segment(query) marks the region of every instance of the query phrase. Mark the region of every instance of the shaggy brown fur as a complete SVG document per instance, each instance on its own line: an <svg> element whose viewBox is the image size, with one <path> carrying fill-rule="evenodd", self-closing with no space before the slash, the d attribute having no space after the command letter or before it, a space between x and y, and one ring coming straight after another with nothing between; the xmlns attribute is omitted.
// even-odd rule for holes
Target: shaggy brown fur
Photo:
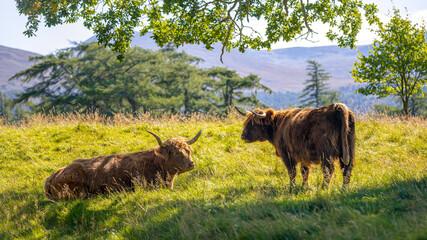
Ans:
<svg viewBox="0 0 427 240"><path fill-rule="evenodd" d="M311 164L321 164L324 177L323 185L328 186L334 172L334 160L338 158L343 172L343 185L348 186L350 182L351 172L354 165L355 143L355 125L353 113L344 104L336 103L326 107L302 109L298 108L280 111L276 111L269 109L265 111L257 109L253 112L246 115L243 132L241 137L245 142L268 141L276 147L276 155L282 159L286 166L290 177L291 186L295 186L296 165L301 162L301 171L304 185L308 185L308 182Z"/></svg>
<svg viewBox="0 0 427 240"><path fill-rule="evenodd" d="M133 189L136 178L142 180L149 184L158 184L167 186L173 189L173 183L176 176L181 173L192 170L195 165L191 157L191 148L187 141L181 138L175 138L164 142L158 139L160 145L150 150L124 154L119 154L88 159L78 159L73 161L69 165L54 172L45 182L45 193L48 198L54 200L86 197L91 194L103 193L116 190ZM201 130L198 135L200 137Z"/></svg>

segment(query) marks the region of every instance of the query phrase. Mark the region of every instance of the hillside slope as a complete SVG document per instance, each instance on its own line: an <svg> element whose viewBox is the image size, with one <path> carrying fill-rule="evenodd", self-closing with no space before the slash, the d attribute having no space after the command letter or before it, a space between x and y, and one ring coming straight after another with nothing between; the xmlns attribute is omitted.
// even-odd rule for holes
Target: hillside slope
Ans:
<svg viewBox="0 0 427 240"><path fill-rule="evenodd" d="M0 45L0 90L3 92L8 92L9 94L13 91L17 91L22 90L24 85L19 81L9 81L9 79L15 74L33 65L29 60L29 57L33 56L37 56L41 54L39 54L23 50L8 47Z"/></svg>
<svg viewBox="0 0 427 240"><path fill-rule="evenodd" d="M354 84L354 82L349 71L352 70L354 64L357 59L358 51L365 55L369 52L369 45L357 46L357 49L344 48L340 48L336 46L306 47L297 47L278 49L267 51L248 51L248 54L277 65L284 66L302 71L306 74L307 60L315 60L321 64L323 69L327 72L331 74L331 78L329 84L331 87L336 88L350 84ZM307 80L307 75L302 78Z"/></svg>

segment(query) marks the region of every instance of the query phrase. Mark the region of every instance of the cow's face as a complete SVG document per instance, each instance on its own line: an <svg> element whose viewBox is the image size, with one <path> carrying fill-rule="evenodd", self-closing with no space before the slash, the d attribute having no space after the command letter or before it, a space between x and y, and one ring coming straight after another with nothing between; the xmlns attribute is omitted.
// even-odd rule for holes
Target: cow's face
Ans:
<svg viewBox="0 0 427 240"><path fill-rule="evenodd" d="M152 132L147 131L155 137L158 142L159 146L156 151L165 161L163 166L168 173L173 174L186 172L194 169L195 165L191 157L191 149L190 145L196 142L202 133L203 129L201 129L196 135L196 136L189 140L185 140L181 138L176 138L172 139L162 142L161 138L156 134Z"/></svg>
<svg viewBox="0 0 427 240"><path fill-rule="evenodd" d="M264 141L271 139L272 130L271 132L272 124L272 112L268 112L266 113L260 110L256 110L252 113L249 113L246 115L246 119L244 123L244 128L241 137L241 139L248 143L259 141L263 142Z"/></svg>
<svg viewBox="0 0 427 240"><path fill-rule="evenodd" d="M267 137L265 133L264 126L254 123L250 122L245 126L241 135L241 139L248 143L251 143L256 141L260 141L262 142L267 140Z"/></svg>
<svg viewBox="0 0 427 240"><path fill-rule="evenodd" d="M171 139L163 143L165 145L162 147L166 159L165 163L167 168L173 170L177 171L177 173L181 173L189 171L195 168L195 164L191 157L191 147L187 144L185 140L174 138L176 139Z"/></svg>

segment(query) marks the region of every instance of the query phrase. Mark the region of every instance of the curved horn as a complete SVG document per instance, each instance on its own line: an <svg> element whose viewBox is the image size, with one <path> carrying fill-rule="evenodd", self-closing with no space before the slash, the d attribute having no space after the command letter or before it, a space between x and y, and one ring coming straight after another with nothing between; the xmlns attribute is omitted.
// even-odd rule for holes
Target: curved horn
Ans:
<svg viewBox="0 0 427 240"><path fill-rule="evenodd" d="M238 109L237 106L235 108L238 112L239 113L243 116L246 116L248 114L245 114Z"/></svg>
<svg viewBox="0 0 427 240"><path fill-rule="evenodd" d="M159 136L154 133L150 131L146 131L149 133L153 135L156 139L159 145L159 146L163 147L163 145L162 141Z"/></svg>
<svg viewBox="0 0 427 240"><path fill-rule="evenodd" d="M249 110L249 111L259 118L265 118L266 117L266 113L264 112L261 114L255 112L251 110Z"/></svg>
<svg viewBox="0 0 427 240"><path fill-rule="evenodd" d="M189 144L190 145L197 141L201 134L203 130L203 128L202 128L193 139L186 141L188 145Z"/></svg>

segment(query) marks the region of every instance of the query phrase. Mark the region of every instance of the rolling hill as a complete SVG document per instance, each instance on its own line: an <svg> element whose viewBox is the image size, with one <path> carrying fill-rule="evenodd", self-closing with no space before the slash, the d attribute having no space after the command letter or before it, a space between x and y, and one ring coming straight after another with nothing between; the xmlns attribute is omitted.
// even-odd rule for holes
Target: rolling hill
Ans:
<svg viewBox="0 0 427 240"><path fill-rule="evenodd" d="M9 81L9 79L15 74L30 67L33 64L29 61L29 57L41 55L36 53L18 49L8 47L0 45L0 89L2 92L6 92L10 95L12 92L19 91L23 89L24 84L19 81Z"/></svg>

